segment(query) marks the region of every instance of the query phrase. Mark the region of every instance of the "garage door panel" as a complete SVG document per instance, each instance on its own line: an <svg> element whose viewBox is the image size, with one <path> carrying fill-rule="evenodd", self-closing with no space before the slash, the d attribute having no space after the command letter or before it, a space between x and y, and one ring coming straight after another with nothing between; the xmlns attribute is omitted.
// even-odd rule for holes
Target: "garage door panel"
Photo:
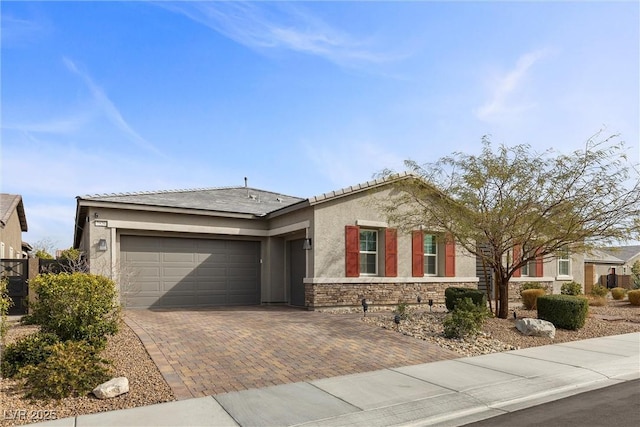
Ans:
<svg viewBox="0 0 640 427"><path fill-rule="evenodd" d="M142 252L138 252L134 253L127 253L127 257L126 261L130 263L143 263L152 262L157 263L160 259L160 254L156 253Z"/></svg>
<svg viewBox="0 0 640 427"><path fill-rule="evenodd" d="M195 261L199 264L210 264L215 265L225 263L229 260L226 254L211 254L197 253Z"/></svg>
<svg viewBox="0 0 640 427"><path fill-rule="evenodd" d="M210 240L140 236L121 236L121 258L125 263L125 269L131 270L132 290L126 297L128 307L178 307L220 305L260 304L260 243L249 241Z"/></svg>

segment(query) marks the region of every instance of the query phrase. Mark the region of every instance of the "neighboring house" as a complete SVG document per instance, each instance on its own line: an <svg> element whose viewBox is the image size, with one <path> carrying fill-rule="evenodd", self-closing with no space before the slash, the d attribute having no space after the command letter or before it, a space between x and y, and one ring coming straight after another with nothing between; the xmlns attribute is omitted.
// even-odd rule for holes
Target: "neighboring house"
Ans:
<svg viewBox="0 0 640 427"><path fill-rule="evenodd" d="M585 273L586 281L595 284L606 285L606 276L610 274L614 274L618 276L618 280L620 280L619 276L626 276L631 275L633 265L636 261L640 261L640 245L634 245L630 246L624 246L604 248L599 250L595 250L586 256L585 263Z"/></svg>
<svg viewBox="0 0 640 427"><path fill-rule="evenodd" d="M25 250L30 246L22 241L22 232L27 232L28 228L23 201L21 196L12 194L0 193L0 258L7 259L17 259L26 258L27 254Z"/></svg>
<svg viewBox="0 0 640 427"><path fill-rule="evenodd" d="M475 258L442 234L425 227L406 234L396 230L375 207L375 199L389 197L393 181L414 177L406 173L389 180L376 180L306 199L245 187L238 187L86 196L77 198L76 223L74 246L84 252L92 272L110 276L119 283L122 302L128 307L181 307L281 303L316 309L326 307L357 306L364 297L370 304L395 305L401 302L416 302L419 295L425 303L429 298L442 304L445 287L454 286L478 287ZM561 266L566 275L558 278L553 260L513 281L537 280L555 284L556 279L570 280L577 270L570 260Z"/></svg>

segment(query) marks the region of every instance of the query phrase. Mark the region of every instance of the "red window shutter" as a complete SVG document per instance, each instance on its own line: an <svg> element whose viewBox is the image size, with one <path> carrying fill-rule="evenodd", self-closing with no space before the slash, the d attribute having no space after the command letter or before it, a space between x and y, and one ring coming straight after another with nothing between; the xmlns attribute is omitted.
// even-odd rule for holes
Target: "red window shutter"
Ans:
<svg viewBox="0 0 640 427"><path fill-rule="evenodd" d="M516 264L520 262L521 261L522 253L522 249L521 245L515 245L513 249L513 263ZM513 277L521 277L521 270L522 269L518 268L513 272Z"/></svg>
<svg viewBox="0 0 640 427"><path fill-rule="evenodd" d="M424 236L422 231L412 231L412 277L420 277L424 276Z"/></svg>
<svg viewBox="0 0 640 427"><path fill-rule="evenodd" d="M544 270L543 263L544 261L542 256L538 253L536 257L535 264L535 276L538 277L543 277L544 275Z"/></svg>
<svg viewBox="0 0 640 427"><path fill-rule="evenodd" d="M359 277L360 260L359 245L360 247L359 226L351 226L347 225L345 228L345 250L346 272L346 277Z"/></svg>
<svg viewBox="0 0 640 427"><path fill-rule="evenodd" d="M388 228L389 229L385 229L385 277L397 277L397 230Z"/></svg>
<svg viewBox="0 0 640 427"><path fill-rule="evenodd" d="M456 260L455 251L456 253L455 246L455 242L452 236L447 236L445 243L445 277L455 277L455 258Z"/></svg>

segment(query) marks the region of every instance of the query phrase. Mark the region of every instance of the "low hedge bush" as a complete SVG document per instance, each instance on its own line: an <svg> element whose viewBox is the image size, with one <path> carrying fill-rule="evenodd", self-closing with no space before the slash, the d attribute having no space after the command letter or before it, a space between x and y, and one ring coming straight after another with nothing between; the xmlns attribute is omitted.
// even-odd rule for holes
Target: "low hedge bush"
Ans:
<svg viewBox="0 0 640 427"><path fill-rule="evenodd" d="M569 295L544 295L537 298L537 308L538 318L552 323L558 328L571 330L575 330L583 327L585 323L588 312L588 298Z"/></svg>
<svg viewBox="0 0 640 427"><path fill-rule="evenodd" d="M616 288L611 289L611 292L613 299L618 300L623 300L626 294L626 289L620 287L616 287Z"/></svg>
<svg viewBox="0 0 640 427"><path fill-rule="evenodd" d="M528 289L521 291L521 295L524 309L529 310L535 310L537 306L536 301L539 296L545 295L545 290L541 288L531 288L533 289Z"/></svg>
<svg viewBox="0 0 640 427"><path fill-rule="evenodd" d="M459 301L469 297L476 306L486 309L487 301L486 293L477 289L473 289L457 287L450 287L445 289L445 304L448 311L452 312Z"/></svg>
<svg viewBox="0 0 640 427"><path fill-rule="evenodd" d="M32 322L41 325L42 331L54 333L63 341L72 340L78 341L83 340L99 349L106 345L106 336L116 333L120 313L117 298L116 286L113 281L103 276L78 272L74 273L42 274L31 280L30 284L38 295L37 301L31 305L32 313L29 317Z"/></svg>
<svg viewBox="0 0 640 427"><path fill-rule="evenodd" d="M627 292L627 297L631 305L640 306L640 289L638 290L631 290Z"/></svg>

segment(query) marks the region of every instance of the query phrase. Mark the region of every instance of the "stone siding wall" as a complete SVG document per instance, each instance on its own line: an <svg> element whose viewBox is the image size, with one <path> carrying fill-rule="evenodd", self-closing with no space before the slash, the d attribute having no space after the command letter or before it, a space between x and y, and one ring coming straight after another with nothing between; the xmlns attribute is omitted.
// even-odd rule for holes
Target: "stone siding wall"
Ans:
<svg viewBox="0 0 640 427"><path fill-rule="evenodd" d="M510 282L508 287L509 297L509 302L521 302L521 297L520 293L521 285L526 282ZM546 287L547 294L553 294L553 282L538 282L541 286Z"/></svg>
<svg viewBox="0 0 640 427"><path fill-rule="evenodd" d="M373 306L394 306L401 302L417 303L417 295L421 297L423 305L427 303L432 298L435 305L441 305L445 303L444 295L445 289L449 287L456 287L477 288L477 282L460 282L458 283L354 283L341 283L305 284L305 302L307 307L312 310L333 307L351 307L360 306L362 298L366 298L368 303Z"/></svg>

